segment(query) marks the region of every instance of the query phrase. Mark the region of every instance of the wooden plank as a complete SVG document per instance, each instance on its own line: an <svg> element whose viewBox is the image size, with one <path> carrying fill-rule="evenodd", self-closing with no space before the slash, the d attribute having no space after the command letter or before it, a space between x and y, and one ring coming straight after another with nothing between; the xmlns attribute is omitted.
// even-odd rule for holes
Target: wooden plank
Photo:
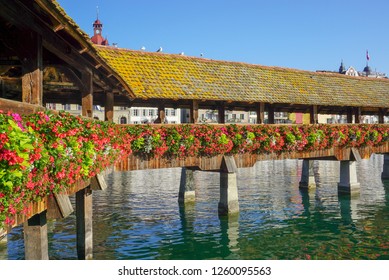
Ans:
<svg viewBox="0 0 389 280"><path fill-rule="evenodd" d="M237 172L237 168L235 160L233 156L223 156L223 157L220 169L222 171L220 172L229 173L235 173Z"/></svg>
<svg viewBox="0 0 389 280"><path fill-rule="evenodd" d="M360 154L358 150L359 149L357 149L354 147L351 148L350 160L355 161L356 161L360 162L362 159Z"/></svg>
<svg viewBox="0 0 389 280"><path fill-rule="evenodd" d="M68 195L64 194L54 194L54 195L48 198L48 203L47 218L50 219L54 219L65 218L69 216L74 210L71 203Z"/></svg>
<svg viewBox="0 0 389 280"><path fill-rule="evenodd" d="M0 98L0 110L4 111L5 112L13 112L17 113L21 115L27 115L35 113L39 111L44 111L45 109L44 107L39 105L29 104L17 101L15 101L7 99Z"/></svg>
<svg viewBox="0 0 389 280"><path fill-rule="evenodd" d="M132 154L128 158L128 159L115 164L115 170L120 171L140 170L182 167L192 167L200 170L219 171L222 164L223 155L220 155L212 157L190 157L183 159L168 159L162 158L148 159L148 160L140 158ZM352 153L350 148L343 148L336 147L328 149L305 152L272 153L264 154L253 154L247 153L234 155L235 163L238 168L247 167L252 167L257 161L272 160L297 159L336 160L350 160L351 153ZM356 148L362 158L368 158L373 153L389 153L389 143L375 147L364 147ZM225 170L233 170L233 168L225 167Z"/></svg>
<svg viewBox="0 0 389 280"><path fill-rule="evenodd" d="M102 174L98 174L92 178L91 179L91 189L94 190L104 190L108 187L107 186L104 176Z"/></svg>

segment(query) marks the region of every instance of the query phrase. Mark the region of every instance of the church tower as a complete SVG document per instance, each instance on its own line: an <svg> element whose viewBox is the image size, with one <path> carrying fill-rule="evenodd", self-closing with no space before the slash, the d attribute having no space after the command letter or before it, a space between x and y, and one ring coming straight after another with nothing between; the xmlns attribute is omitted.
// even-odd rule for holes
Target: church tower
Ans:
<svg viewBox="0 0 389 280"><path fill-rule="evenodd" d="M108 46L108 40L107 38L103 38L102 33L103 25L99 19L97 13L97 18L93 24L94 34L91 39L94 44L100 45L104 45Z"/></svg>

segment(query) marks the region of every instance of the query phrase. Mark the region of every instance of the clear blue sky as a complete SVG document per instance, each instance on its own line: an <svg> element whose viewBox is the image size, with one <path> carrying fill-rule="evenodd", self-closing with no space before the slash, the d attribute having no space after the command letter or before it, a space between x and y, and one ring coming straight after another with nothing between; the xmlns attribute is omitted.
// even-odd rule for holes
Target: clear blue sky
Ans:
<svg viewBox="0 0 389 280"><path fill-rule="evenodd" d="M242 0L194 0L190 1L180 0L84 0L80 1L70 0L57 0L61 5L85 32L92 35L92 25L96 17L96 7L99 6L99 18L104 25L103 35L108 37L110 44L118 43L119 47L138 50L144 45L147 51L155 51L161 46L166 53L184 53L191 56L199 56L202 52L206 58L231 61L237 61L270 66L277 66L307 70L338 70L342 58L346 67L353 66L358 70L362 70L366 64L366 50L368 49L370 57L369 65L375 70L389 74L389 1L385 0L368 1L364 0Z"/></svg>

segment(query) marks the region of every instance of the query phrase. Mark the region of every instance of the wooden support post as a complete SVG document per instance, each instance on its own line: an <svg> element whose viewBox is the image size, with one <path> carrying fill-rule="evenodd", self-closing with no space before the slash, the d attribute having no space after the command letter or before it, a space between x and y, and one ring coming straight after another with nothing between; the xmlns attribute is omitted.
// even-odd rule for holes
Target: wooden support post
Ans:
<svg viewBox="0 0 389 280"><path fill-rule="evenodd" d="M198 123L199 113L198 115L199 107L199 102L196 100L192 100L190 108L190 123Z"/></svg>
<svg viewBox="0 0 389 280"><path fill-rule="evenodd" d="M264 124L264 119L265 107L265 103L263 102L261 102L257 104L256 112L257 114L257 124Z"/></svg>
<svg viewBox="0 0 389 280"><path fill-rule="evenodd" d="M218 123L221 124L225 124L225 108L223 104L222 104L218 106Z"/></svg>
<svg viewBox="0 0 389 280"><path fill-rule="evenodd" d="M5 98L5 87L4 82L0 77L0 98Z"/></svg>
<svg viewBox="0 0 389 280"><path fill-rule="evenodd" d="M235 214L239 212L238 192L237 183L237 177L236 173L237 169L235 161L233 156L224 156L222 162L220 173L220 200L218 205L218 209L219 215L226 215Z"/></svg>
<svg viewBox="0 0 389 280"><path fill-rule="evenodd" d="M26 222L24 224L24 233L25 255L25 260L49 260L48 251L48 244L47 227L46 210L44 212L37 214L32 217Z"/></svg>
<svg viewBox="0 0 389 280"><path fill-rule="evenodd" d="M275 124L275 117L274 106L271 104L269 104L268 107L268 124Z"/></svg>
<svg viewBox="0 0 389 280"><path fill-rule="evenodd" d="M189 169L184 167L185 168L182 168L181 174L180 187L178 197L178 202L181 204L195 201L195 187L194 174L194 170Z"/></svg>
<svg viewBox="0 0 389 280"><path fill-rule="evenodd" d="M77 240L77 253L79 259L92 259L93 255L93 239L92 216L92 190L88 187L82 190L81 190L76 193L76 206Z"/></svg>
<svg viewBox="0 0 389 280"><path fill-rule="evenodd" d="M7 237L7 233L4 229L0 229L0 248L2 247L6 249L7 247L7 241L8 241ZM8 259L8 257L7 250L3 250L5 251L4 254L1 254L1 257L5 258L3 259Z"/></svg>
<svg viewBox="0 0 389 280"><path fill-rule="evenodd" d="M381 176L382 179L385 180L389 180L389 154L384 154L384 158L383 169Z"/></svg>
<svg viewBox="0 0 389 280"><path fill-rule="evenodd" d="M160 104L158 107L158 116L156 120L155 119L154 123L165 123L166 121L165 105L164 104Z"/></svg>
<svg viewBox="0 0 389 280"><path fill-rule="evenodd" d="M355 194L359 193L360 188L360 184L357 179L356 162L354 161L340 161L340 181L338 184L338 192L344 194Z"/></svg>
<svg viewBox="0 0 389 280"><path fill-rule="evenodd" d="M301 178L299 185L300 188L303 189L307 189L314 188L316 187L316 183L313 168L313 160L305 159L303 159L302 171Z"/></svg>
<svg viewBox="0 0 389 280"><path fill-rule="evenodd" d="M21 40L29 40L29 42L24 45L19 47L23 48L20 53L21 57L22 67L22 102L39 105L42 105L43 93L43 78L42 45L42 38L40 34L28 32L24 35L28 38L24 38Z"/></svg>
<svg viewBox="0 0 389 280"><path fill-rule="evenodd" d="M316 105L312 105L310 109L310 124L317 124L318 122L318 106Z"/></svg>
<svg viewBox="0 0 389 280"><path fill-rule="evenodd" d="M358 107L354 109L356 110L354 112L355 116L355 123L359 124L361 121L361 109L362 108Z"/></svg>
<svg viewBox="0 0 389 280"><path fill-rule="evenodd" d="M105 121L113 122L114 114L114 93L111 91L110 91L106 93L105 106L104 105L105 111Z"/></svg>
<svg viewBox="0 0 389 280"><path fill-rule="evenodd" d="M6 243L7 241L7 233L4 229L0 229L0 242L2 243Z"/></svg>
<svg viewBox="0 0 389 280"><path fill-rule="evenodd" d="M82 83L83 83L85 87L82 91L82 116L84 116L92 118L93 116L93 78L92 73L88 72L89 71L84 71L82 74Z"/></svg>
<svg viewBox="0 0 389 280"><path fill-rule="evenodd" d="M349 123L349 124L353 123L353 108L351 107L347 109L347 123Z"/></svg>
<svg viewBox="0 0 389 280"><path fill-rule="evenodd" d="M378 123L382 124L386 122L384 120L385 112L387 110L384 110L380 109L378 115Z"/></svg>

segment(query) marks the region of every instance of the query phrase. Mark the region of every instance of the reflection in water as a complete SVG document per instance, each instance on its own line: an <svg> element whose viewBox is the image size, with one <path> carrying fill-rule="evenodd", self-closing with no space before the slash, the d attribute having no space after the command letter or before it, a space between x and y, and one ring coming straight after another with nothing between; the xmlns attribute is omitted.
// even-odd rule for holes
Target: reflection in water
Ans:
<svg viewBox="0 0 389 280"><path fill-rule="evenodd" d="M105 192L94 192L94 258L99 259L389 259L389 182L382 182L380 178L382 169L383 156L374 156L370 159L358 163L358 178L361 184L361 194L355 197L338 196L337 185L339 178L339 163L330 161L315 161L314 170L317 187L309 190L300 190L298 186L300 181L302 161L292 160L259 162L252 168L245 168L238 171L238 179L240 214L229 217L219 217L217 207L219 199L219 174L208 172L195 172L196 202L179 206L177 199L181 169L170 169L112 173L107 176L107 182L110 186ZM75 217L73 215L63 220L49 223L49 253L51 259L76 259ZM9 234L7 246L0 243L0 259L24 259L22 230L19 226Z"/></svg>
<svg viewBox="0 0 389 280"><path fill-rule="evenodd" d="M235 214L228 217L224 216L219 217L220 221L221 238L222 250L222 259L240 259L239 252L239 215Z"/></svg>

